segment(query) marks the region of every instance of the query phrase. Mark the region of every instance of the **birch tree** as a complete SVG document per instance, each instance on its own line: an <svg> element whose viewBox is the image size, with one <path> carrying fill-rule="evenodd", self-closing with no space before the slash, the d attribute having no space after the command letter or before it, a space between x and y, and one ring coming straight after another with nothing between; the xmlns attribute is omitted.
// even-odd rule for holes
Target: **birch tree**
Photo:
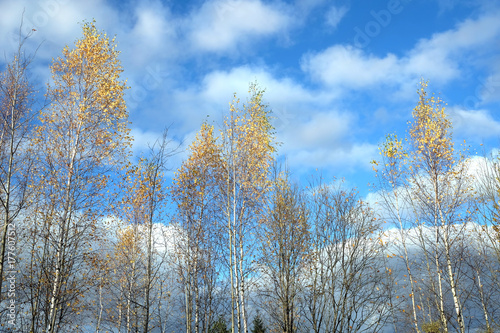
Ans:
<svg viewBox="0 0 500 333"><path fill-rule="evenodd" d="M143 285L145 269L143 259L146 257L143 246L144 242L144 237L139 231L139 225L132 223L118 232L118 238L114 250L113 256L114 260L113 264L114 278L113 284L117 290L115 293L116 297L115 302L115 312L112 318L118 331L122 331L122 327L127 332L134 332L139 330L141 323L141 307L144 291Z"/></svg>
<svg viewBox="0 0 500 333"><path fill-rule="evenodd" d="M167 188L165 184L165 180L166 162L173 152L169 150L169 145L170 141L167 138L167 131L165 131L162 138L150 147L150 151L148 156L140 159L139 163L130 170L132 182L129 185L127 192L127 201L130 205L130 221L136 224L140 224L143 228L145 243L145 261L144 291L142 308L143 312L143 319L141 324L142 332L147 333L150 329L149 325L151 314L151 294L159 273L159 266L155 265L154 258L156 254L155 247L155 241L153 233L154 224L164 222L166 201L167 199Z"/></svg>
<svg viewBox="0 0 500 333"><path fill-rule="evenodd" d="M184 285L185 301L186 332L206 332L214 320L214 316L216 285L218 281L218 272L221 264L220 233L217 222L219 215L219 197L217 185L222 181L220 170L222 164L220 144L214 134L214 127L204 123L195 140L190 147L190 156L182 165L173 179L172 194L174 200L177 204L180 224L185 235L179 247L179 271L181 279Z"/></svg>
<svg viewBox="0 0 500 333"><path fill-rule="evenodd" d="M409 156L403 146L403 141L395 135L388 135L385 142L380 148L381 159L380 166L378 162L374 161L374 171L376 171L378 183L376 188L380 199L378 203L383 209L386 214L382 217L395 225L399 232L404 263L410 286L410 292L412 323L417 333L420 332L418 321L416 294L417 287L415 284L416 280L411 258L408 249L408 236L406 230L412 226L411 219L412 207L405 181L405 175L408 162L404 159ZM390 252L386 257L391 259L394 255Z"/></svg>
<svg viewBox="0 0 500 333"><path fill-rule="evenodd" d="M299 301L304 273L307 266L307 260L309 249L309 226L308 222L309 216L305 195L296 185L290 184L287 174L283 172L274 176L274 183L266 213L261 228L261 236L260 267L262 285L261 290L265 306L277 329L282 332L289 333L297 332L300 326L299 311Z"/></svg>
<svg viewBox="0 0 500 333"><path fill-rule="evenodd" d="M430 280L435 278L436 285L431 285L435 295L435 301L442 329L447 333L449 324L456 323L460 332L465 332L465 324L459 289L458 269L453 260L453 250L454 238L472 217L472 190L465 150L456 152L452 136L452 126L441 100L427 93L427 82L422 82L418 91L419 101L413 112L413 119L409 124L408 135L404 143L394 137L389 137L384 146L382 153L385 157L384 181L389 183L393 195L390 199L386 196L386 206L392 209L392 218L397 220L404 235L401 219L401 211L396 206L400 202L406 200L406 212L413 220L413 224L422 232L424 224L433 228L433 241L429 240L427 235L420 234L420 244L426 257L426 265ZM415 298L414 275L410 278L413 318L416 332L418 332L417 309ZM449 321L445 307L448 296L452 301L455 321ZM408 273L411 273L408 255L404 254ZM400 165L401 169L396 172L392 172L394 165ZM399 193L404 197L401 201L395 196ZM451 295L445 293L448 289Z"/></svg>
<svg viewBox="0 0 500 333"><path fill-rule="evenodd" d="M468 163L463 152L455 153L451 134L452 126L446 114L445 109L440 99L428 95L426 91L427 83L422 83L419 93L419 102L413 113L414 121L410 124L409 135L411 150L410 157L412 162L411 177L413 196L416 200L420 219L434 226L436 231L436 272L440 281L440 259L437 254L441 242L444 253L444 267L452 296L456 318L460 332L465 333L465 326L456 273L452 260L452 247L453 241L450 234L455 225L460 229L460 223L468 222L470 218L469 206L472 192L468 175Z"/></svg>
<svg viewBox="0 0 500 333"><path fill-rule="evenodd" d="M46 332L51 333L59 330L62 318L83 295L81 285L69 285L69 279L78 284L76 277L83 278L75 269L75 261L92 251L91 242L95 233L97 221L103 218L108 210L105 199L112 175L120 169L127 157L130 146L128 123L128 115L123 97L126 86L120 78L122 70L113 38L110 42L106 34L98 31L94 23L84 23L83 28L83 37L76 41L74 49L64 47L62 57L55 59L51 67L53 77L47 93L52 103L48 109L43 111L40 116L40 124L36 132L36 143L43 154L40 159L40 173L38 181L39 192L43 195L44 205L39 212L46 220L51 253L54 259L53 272L51 276L50 305ZM82 255L76 256L71 251L77 251Z"/></svg>
<svg viewBox="0 0 500 333"><path fill-rule="evenodd" d="M263 91L255 84L250 84L250 99L241 107L240 102L235 95L230 107L229 113L224 122L224 127L221 133L222 140L223 178L221 189L223 196L222 210L227 226L228 244L228 265L230 272L231 298L231 331L248 333L248 317L246 305L247 278L252 268L252 232L258 218L262 212L264 200L270 186L268 170L272 167L276 147L270 122L270 111L263 101Z"/></svg>

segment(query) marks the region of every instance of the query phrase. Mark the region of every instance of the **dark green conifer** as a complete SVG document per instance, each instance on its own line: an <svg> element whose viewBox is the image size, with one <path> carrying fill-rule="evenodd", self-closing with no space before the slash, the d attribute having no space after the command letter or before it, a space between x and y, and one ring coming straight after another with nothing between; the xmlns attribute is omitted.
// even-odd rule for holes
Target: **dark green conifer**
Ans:
<svg viewBox="0 0 500 333"><path fill-rule="evenodd" d="M209 328L209 333L229 333L225 320L223 316L219 316L217 320L218 321L213 322L213 323L210 329Z"/></svg>
<svg viewBox="0 0 500 333"><path fill-rule="evenodd" d="M257 313L253 320L253 328L251 332L254 333L265 333L266 331L262 318L261 319L260 315L258 311Z"/></svg>

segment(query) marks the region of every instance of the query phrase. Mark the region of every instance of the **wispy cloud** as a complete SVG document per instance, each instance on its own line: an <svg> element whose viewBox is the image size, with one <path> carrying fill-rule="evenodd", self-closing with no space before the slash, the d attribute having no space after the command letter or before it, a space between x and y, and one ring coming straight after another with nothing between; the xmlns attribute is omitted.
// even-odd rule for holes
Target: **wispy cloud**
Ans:
<svg viewBox="0 0 500 333"><path fill-rule="evenodd" d="M326 12L325 17L326 24L332 28L336 28L343 18L348 11L350 9L346 6L331 6L329 10Z"/></svg>

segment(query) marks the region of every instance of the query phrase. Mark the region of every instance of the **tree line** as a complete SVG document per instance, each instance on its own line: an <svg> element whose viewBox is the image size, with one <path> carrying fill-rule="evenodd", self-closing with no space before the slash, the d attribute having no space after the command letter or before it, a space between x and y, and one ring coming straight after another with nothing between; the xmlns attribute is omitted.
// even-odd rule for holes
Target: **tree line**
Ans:
<svg viewBox="0 0 500 333"><path fill-rule="evenodd" d="M287 167L278 161L278 148L270 108L264 101L264 91L255 82L249 85L248 97L243 103L235 93L220 127L204 122L188 150L188 156L168 183L167 161L179 148L172 145L167 131L136 160L131 154L132 139L125 100L126 86L115 41L97 29L93 21L82 25L82 37L51 63L52 80L48 83L44 99L39 97L29 73L34 56L25 54L24 45L30 35L20 36L18 49L0 75L0 208L2 213L0 257L0 330L7 332L183 332L189 333L306 332L493 332L500 329L500 237L499 220L500 164L496 155L472 159L465 143L458 148L452 137L452 124L441 100L428 92L427 82L420 82L417 103L404 138L391 133L380 146L380 159L372 161L376 179L374 191L378 203L370 205L340 180L326 180L316 174L305 185L292 181Z"/></svg>

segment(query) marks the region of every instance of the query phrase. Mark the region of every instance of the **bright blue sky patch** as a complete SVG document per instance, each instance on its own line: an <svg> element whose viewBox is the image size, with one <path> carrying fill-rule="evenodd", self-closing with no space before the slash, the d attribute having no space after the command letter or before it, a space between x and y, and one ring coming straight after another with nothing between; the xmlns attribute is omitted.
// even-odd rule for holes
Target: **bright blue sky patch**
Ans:
<svg viewBox="0 0 500 333"><path fill-rule="evenodd" d="M126 93L135 141L134 148L137 153L158 137L167 125L175 139L189 144L205 119L219 123L235 91L244 100L249 82L257 80L267 90L266 99L274 111L278 140L283 142L280 152L297 178L307 177L317 168L326 176L345 177L349 184L357 186L364 195L368 190L367 184L374 181L369 161L378 158L377 146L387 134L396 132L403 137L417 99L416 91L421 77L430 80L430 89L444 99L454 126L454 137L457 142L467 140L476 150L498 148L500 136L500 4L496 1L411 0L365 1L333 1L315 0L277 1L228 0L208 1L79 1L57 0L35 1L22 0L0 2L0 41L7 58L14 50L16 35L24 8L24 31L35 30L30 46L44 41L38 52L33 72L42 84L50 78L48 65L53 57L59 56L64 45L71 45L81 34L81 21L96 19L98 28L117 38L125 77L132 88ZM185 152L172 161L172 167L177 168L185 157Z"/></svg>

